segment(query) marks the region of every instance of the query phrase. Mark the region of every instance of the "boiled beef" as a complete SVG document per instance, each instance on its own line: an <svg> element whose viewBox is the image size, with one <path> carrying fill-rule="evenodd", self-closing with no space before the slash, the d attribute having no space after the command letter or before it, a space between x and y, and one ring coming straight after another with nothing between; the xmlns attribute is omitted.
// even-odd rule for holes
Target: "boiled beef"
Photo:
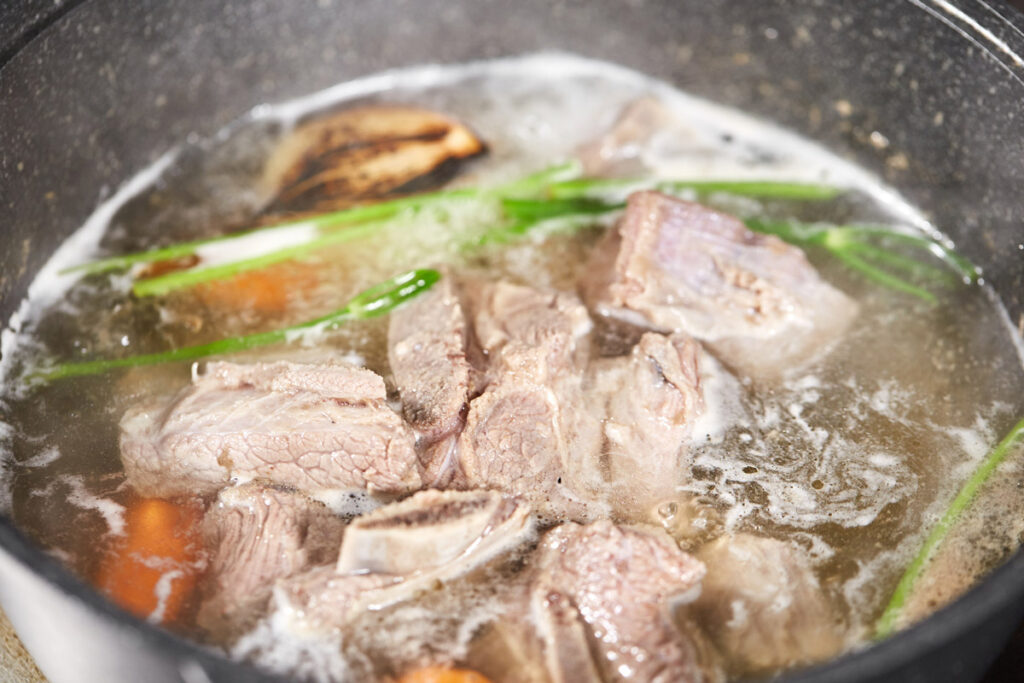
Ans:
<svg viewBox="0 0 1024 683"><path fill-rule="evenodd" d="M796 548L780 540L746 534L721 537L700 549L696 556L708 566L702 594L692 607L694 615L726 658L735 674L744 675L768 673L778 669L822 660L835 655L842 646L842 629L807 561Z"/></svg>
<svg viewBox="0 0 1024 683"><path fill-rule="evenodd" d="M567 522L546 534L534 559L535 575L531 587L531 615L545 644L545 657L554 680L646 681L656 683L673 681L694 682L707 680L693 635L677 630L671 610L697 597L705 571L702 563L679 549L673 540L660 529L622 527L605 520L585 526ZM593 668L581 661L586 649L593 653ZM595 679L594 668L601 674Z"/></svg>
<svg viewBox="0 0 1024 683"><path fill-rule="evenodd" d="M412 432L387 404L384 381L371 371L346 365L309 365L279 362L248 365L213 363L169 404L132 409L122 418L120 443L122 459L129 484L142 495L163 497L212 493L236 480L262 479L310 492L363 488L372 492L401 493L419 489L421 481Z"/></svg>
<svg viewBox="0 0 1024 683"><path fill-rule="evenodd" d="M204 597L196 621L217 643L229 641L250 627L266 608L274 581L295 575L316 566L335 563L346 523L321 503L314 501L297 491L283 487L251 483L221 490L216 500L207 511L202 523L202 535L211 557L202 592Z"/></svg>
<svg viewBox="0 0 1024 683"><path fill-rule="evenodd" d="M736 371L760 379L776 379L788 370L806 364L842 335L856 314L857 304L822 280L801 251L773 236L750 232L740 220L695 203L679 200L661 193L646 191L630 195L626 212L617 229L610 232L596 250L583 289L588 304L603 315L617 317L648 328L685 333L706 343L717 356Z"/></svg>
<svg viewBox="0 0 1024 683"><path fill-rule="evenodd" d="M465 410L475 386L477 373L470 361L470 333L455 279L445 270L442 280L426 293L391 314L388 335L388 358L400 394L403 416L418 434L417 445L426 485L442 488L458 478L457 440L465 421Z"/></svg>
<svg viewBox="0 0 1024 683"><path fill-rule="evenodd" d="M331 632L340 629L366 610L376 611L404 602L456 579L503 555L513 552L535 537L535 521L529 507L516 499L493 491L443 491L430 490L420 492L403 501L386 506L357 519L347 530L337 565L329 569L320 568L277 582L274 591L274 609L292 616L297 628L304 631ZM402 545L407 545L412 554L391 552Z"/></svg>
<svg viewBox="0 0 1024 683"><path fill-rule="evenodd" d="M588 397L597 415L601 417L609 479L613 488L613 505L622 516L649 520L659 504L677 498L676 489L685 471L686 444L691 434L693 421L704 410L698 359L701 347L693 340L684 334L664 335L650 332L644 334L628 356L600 359L591 366Z"/></svg>
<svg viewBox="0 0 1024 683"><path fill-rule="evenodd" d="M474 332L487 359L485 390L470 403L466 426L459 440L459 463L468 486L494 489L525 496L543 513L560 518L588 519L599 513L598 493L603 481L598 465L600 438L598 421L586 410L581 379L589 345L590 319L580 300L570 294L545 292L502 281L473 287Z"/></svg>

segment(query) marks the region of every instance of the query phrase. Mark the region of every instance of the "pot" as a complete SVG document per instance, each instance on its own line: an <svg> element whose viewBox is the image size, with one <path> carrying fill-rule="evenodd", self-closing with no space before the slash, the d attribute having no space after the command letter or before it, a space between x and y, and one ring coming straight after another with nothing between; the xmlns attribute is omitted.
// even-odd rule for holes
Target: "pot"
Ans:
<svg viewBox="0 0 1024 683"><path fill-rule="evenodd" d="M1024 199L1024 19L1000 0L866 0L828 3L817 0L607 0L596 1L402 0L292 2L225 0L219 2L71 0L17 35L0 22L0 150L0 229L5 247L0 254L0 314L5 322L16 310L33 275L107 193L191 133L210 134L258 103L290 98L382 69L428 62L455 62L552 48L615 62L672 82L686 91L760 115L804 134L876 173L923 210L978 265L1014 320L1024 320ZM52 683L91 681L255 681L274 680L127 615L109 604L40 550L6 519L0 517L0 603ZM1024 612L1024 554L1019 552L968 594L902 634L829 663L786 676L789 683L873 681L977 681ZM29 19L41 3L29 2L23 10Z"/></svg>

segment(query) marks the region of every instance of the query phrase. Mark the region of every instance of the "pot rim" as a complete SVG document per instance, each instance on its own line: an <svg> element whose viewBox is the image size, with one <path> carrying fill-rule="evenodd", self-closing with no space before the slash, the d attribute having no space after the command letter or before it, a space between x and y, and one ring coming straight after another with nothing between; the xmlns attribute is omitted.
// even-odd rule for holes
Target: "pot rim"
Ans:
<svg viewBox="0 0 1024 683"><path fill-rule="evenodd" d="M981 627L997 613L1024 600L1024 546L1019 547L1006 561L961 595L922 620L881 641L870 643L822 663L785 672L771 680L781 683L809 683L813 681L853 681L899 670L924 655L947 645L959 635ZM128 628L181 663L192 661L214 670L233 669L251 681L271 683L290 680L264 672L248 662L237 661L130 614L107 599L30 540L6 514L0 513L0 551L59 591L117 625ZM981 0L968 4L968 0L905 0L958 33L1018 82L1024 99L1024 15L1005 0ZM13 36L6 45L0 45L0 70L56 23L90 0L66 0ZM1007 31L1002 37L991 31L991 26Z"/></svg>

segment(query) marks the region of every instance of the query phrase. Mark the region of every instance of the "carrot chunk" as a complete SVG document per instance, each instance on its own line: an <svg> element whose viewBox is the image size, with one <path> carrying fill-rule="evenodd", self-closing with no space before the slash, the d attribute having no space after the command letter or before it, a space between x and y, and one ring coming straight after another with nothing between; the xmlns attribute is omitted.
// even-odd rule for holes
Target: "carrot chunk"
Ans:
<svg viewBox="0 0 1024 683"><path fill-rule="evenodd" d="M435 666L431 666L408 672L399 679L397 683L491 683L486 677L472 670L451 668Z"/></svg>
<svg viewBox="0 0 1024 683"><path fill-rule="evenodd" d="M195 506L156 499L141 499L133 502L127 509L125 535L117 540L103 557L95 582L98 588L120 606L138 616L160 623L172 623L178 618L195 588L199 572L199 544L195 534L201 511Z"/></svg>
<svg viewBox="0 0 1024 683"><path fill-rule="evenodd" d="M305 296L317 286L318 280L315 269L308 264L277 264L263 269L243 272L227 279L206 283L197 289L200 298L208 306L222 310L236 311L249 310L266 314L279 314L285 312L293 296Z"/></svg>

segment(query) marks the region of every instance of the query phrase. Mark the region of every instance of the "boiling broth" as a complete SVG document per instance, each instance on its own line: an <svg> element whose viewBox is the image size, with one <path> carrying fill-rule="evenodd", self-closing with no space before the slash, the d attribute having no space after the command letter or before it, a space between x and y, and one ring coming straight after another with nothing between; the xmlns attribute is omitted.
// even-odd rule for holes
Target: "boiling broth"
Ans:
<svg viewBox="0 0 1024 683"><path fill-rule="evenodd" d="M492 185L572 156L579 147L602 134L625 106L641 97L655 97L671 111L676 121L629 154L626 162L638 175L700 179L783 179L832 184L849 190L842 198L809 208L792 202L710 197L711 202L735 214L845 222L881 221L935 234L935 228L875 177L787 130L690 96L620 67L562 55L536 55L516 59L395 71L340 86L298 101L260 107L210 139L188 140L119 192L45 268L3 339L5 504L16 523L81 577L96 574L97 547L124 532L124 482L118 447L118 421L130 405L187 386L193 374L188 364L140 368L24 389L20 377L40 360L138 354L301 322L335 309L361 289L403 270L443 262L533 286L573 290L603 226L469 251L465 247L491 219L475 205L456 206L436 221L421 218L414 231L399 222L366 239L328 249L314 256L318 281L279 313L222 310L186 292L159 298L129 298L127 277L60 277L56 271L100 251L118 253L209 236L254 224L270 196L261 183L262 161L295 124L317 113L366 102L409 103L447 113L470 125L488 145L490 153L453 179L454 186ZM845 337L821 359L773 386L737 379L705 353L703 364L707 410L694 429L691 476L678 483L692 507L662 509L663 524L687 548L725 532L749 531L790 541L805 548L822 585L844 620L851 648L863 644L904 568L970 471L1024 410L1024 371L1018 339L993 293L986 286L963 286L944 293L936 306L864 282L827 255L808 253L823 277L861 303L860 315ZM351 323L328 336L302 339L292 345L234 355L232 360L346 358L382 374L395 397L386 352L386 319ZM467 657L473 635L495 609L500 594L437 598L442 604L416 607L439 618L432 650ZM318 645L275 642L280 630L266 623L236 648L273 668L290 670L306 657L326 671L381 670L381 662L309 658ZM1017 485L983 493L976 507L1006 521L1002 538L1014 538L1013 519L1024 519L1024 465L1015 458L1003 468ZM423 652L402 652L400 617L384 614L368 618L363 634L373 633L398 662L416 660ZM960 580L963 586L1002 560L1010 542L1002 540ZM342 495L327 501L342 514L355 515L376 504L370 497ZM472 619L443 621L452 608L447 599L473 605ZM961 547L985 546L980 527L961 531Z"/></svg>

